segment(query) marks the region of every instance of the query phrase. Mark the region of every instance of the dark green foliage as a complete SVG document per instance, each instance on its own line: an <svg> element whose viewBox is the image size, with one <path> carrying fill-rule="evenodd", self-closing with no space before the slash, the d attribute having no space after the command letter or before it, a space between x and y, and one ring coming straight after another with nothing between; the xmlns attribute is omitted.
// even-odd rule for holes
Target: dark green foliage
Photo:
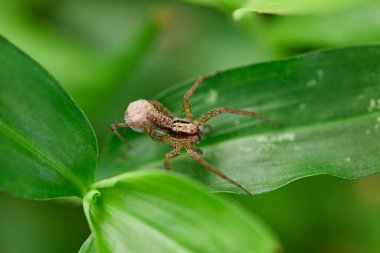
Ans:
<svg viewBox="0 0 380 253"><path fill-rule="evenodd" d="M81 196L86 193L87 189L93 182L93 176L97 162L97 146L94 134L89 123L83 114L76 106L72 100L51 76L35 62L1 37L0 42L0 165L0 188L4 189L17 195L35 199L45 199L66 196Z"/></svg>

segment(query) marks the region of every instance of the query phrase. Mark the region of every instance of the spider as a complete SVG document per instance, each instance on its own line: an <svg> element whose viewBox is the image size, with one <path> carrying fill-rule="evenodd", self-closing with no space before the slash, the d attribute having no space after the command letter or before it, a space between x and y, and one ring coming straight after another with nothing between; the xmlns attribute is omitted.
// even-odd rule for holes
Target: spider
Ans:
<svg viewBox="0 0 380 253"><path fill-rule="evenodd" d="M183 119L177 117L172 113L158 101L137 100L129 104L125 112L125 122L112 124L111 129L121 140L125 142L125 140L116 129L120 128L129 127L133 130L139 132L146 132L155 142L165 142L174 149L167 153L164 160L164 166L166 171L170 170L169 160L177 156L185 149L188 155L194 159L205 168L214 173L220 177L236 186L251 196L250 192L235 181L228 177L214 166L200 157L203 151L196 146L201 140L202 131L212 128L205 122L222 113L229 113L255 117L266 122L273 124L274 122L254 112L220 107L209 111L204 114L198 119L194 121L189 103L189 99L205 78L210 76L206 74L199 77L197 80L184 96L182 101L185 118ZM156 131L164 132L164 135L158 135Z"/></svg>

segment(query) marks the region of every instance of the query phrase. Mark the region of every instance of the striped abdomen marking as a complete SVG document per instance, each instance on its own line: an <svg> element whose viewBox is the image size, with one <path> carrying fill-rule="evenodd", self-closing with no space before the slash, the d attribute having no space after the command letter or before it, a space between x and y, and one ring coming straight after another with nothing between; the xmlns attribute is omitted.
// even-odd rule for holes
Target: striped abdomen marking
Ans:
<svg viewBox="0 0 380 253"><path fill-rule="evenodd" d="M188 134L191 135L195 134L199 132L199 128L193 123L188 121L182 120L174 120L172 126L172 131L178 133Z"/></svg>
<svg viewBox="0 0 380 253"><path fill-rule="evenodd" d="M186 141L190 141L196 143L200 142L200 129L193 123L188 121L182 120L174 120L170 134L170 136L180 140Z"/></svg>

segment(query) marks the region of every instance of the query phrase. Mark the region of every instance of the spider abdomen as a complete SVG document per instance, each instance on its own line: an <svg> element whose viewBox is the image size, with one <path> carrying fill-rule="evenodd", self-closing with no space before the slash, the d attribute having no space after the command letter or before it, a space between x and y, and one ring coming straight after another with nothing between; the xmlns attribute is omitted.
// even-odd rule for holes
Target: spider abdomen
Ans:
<svg viewBox="0 0 380 253"><path fill-rule="evenodd" d="M124 117L126 123L129 123L131 128L135 131L140 132L144 132L144 129L143 125L147 123L147 115L150 111L155 110L153 105L146 100L142 99L140 99L129 104L125 112Z"/></svg>
<svg viewBox="0 0 380 253"><path fill-rule="evenodd" d="M155 109L150 111L149 111L146 116L146 119L150 125L156 129L164 132L168 132L172 129L173 121L173 120L164 114Z"/></svg>

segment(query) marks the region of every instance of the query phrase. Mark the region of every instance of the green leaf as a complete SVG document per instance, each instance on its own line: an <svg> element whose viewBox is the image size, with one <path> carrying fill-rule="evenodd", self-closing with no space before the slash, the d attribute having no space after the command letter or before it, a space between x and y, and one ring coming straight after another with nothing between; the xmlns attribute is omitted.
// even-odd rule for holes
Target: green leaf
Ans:
<svg viewBox="0 0 380 253"><path fill-rule="evenodd" d="M245 4L246 0L221 0L223 1L217 0L182 0L193 4L197 4L207 6L213 7L228 14L232 13L234 10L239 8Z"/></svg>
<svg viewBox="0 0 380 253"><path fill-rule="evenodd" d="M209 0L205 1L195 0L183 0L191 3L214 7L228 14L233 14L234 19L238 20L248 13L256 12L261 13L287 15L291 14L296 15L316 14L337 11L355 7L377 1L371 0L337 0L333 1L327 0L244 0L228 0L224 1L216 0Z"/></svg>
<svg viewBox="0 0 380 253"><path fill-rule="evenodd" d="M351 7L365 4L371 2L375 2L372 0L338 0L334 1L326 0L249 0L240 8L235 10L233 14L236 19L238 19L243 15L248 12L268 13L273 14L280 14L284 15L289 14L312 14L324 12L332 12L349 7Z"/></svg>
<svg viewBox="0 0 380 253"><path fill-rule="evenodd" d="M79 251L79 253L94 253L98 252L96 248L96 242L94 238L93 234L91 234L82 246Z"/></svg>
<svg viewBox="0 0 380 253"><path fill-rule="evenodd" d="M97 146L94 134L86 118L56 81L39 65L0 36L0 168L0 188L17 195L29 198L43 199L74 195L82 197L93 180L93 176L97 161Z"/></svg>
<svg viewBox="0 0 380 253"><path fill-rule="evenodd" d="M199 146L204 152L202 157L253 193L260 193L275 189L299 178L319 174L327 174L349 178L357 178L380 172L380 71L380 45L373 45L317 52L285 60L263 63L222 72L205 80L191 98L190 102L195 118L209 110L220 106L254 111L282 123L281 127L270 125L253 118L235 115L221 115L208 122L214 128L208 134L204 134ZM98 176L102 178L128 171L144 169L163 169L163 158L170 149L166 144L157 144L146 135L133 132L126 128L123 132L129 144L129 148L114 136L104 153ZM209 172L186 155L186 153L171 161L171 168L191 176L219 191L240 192L240 190L224 180ZM181 117L181 98L193 83L189 81L164 92L158 96L158 100Z"/></svg>
<svg viewBox="0 0 380 253"><path fill-rule="evenodd" d="M203 188L186 178L162 172L135 172L99 182L95 184L84 200L84 209L93 232L100 252L126 252L152 253L157 252L210 252L225 253L236 252L253 252L257 253L276 252L278 245L270 231L256 218L244 210L229 202L209 193Z"/></svg>

